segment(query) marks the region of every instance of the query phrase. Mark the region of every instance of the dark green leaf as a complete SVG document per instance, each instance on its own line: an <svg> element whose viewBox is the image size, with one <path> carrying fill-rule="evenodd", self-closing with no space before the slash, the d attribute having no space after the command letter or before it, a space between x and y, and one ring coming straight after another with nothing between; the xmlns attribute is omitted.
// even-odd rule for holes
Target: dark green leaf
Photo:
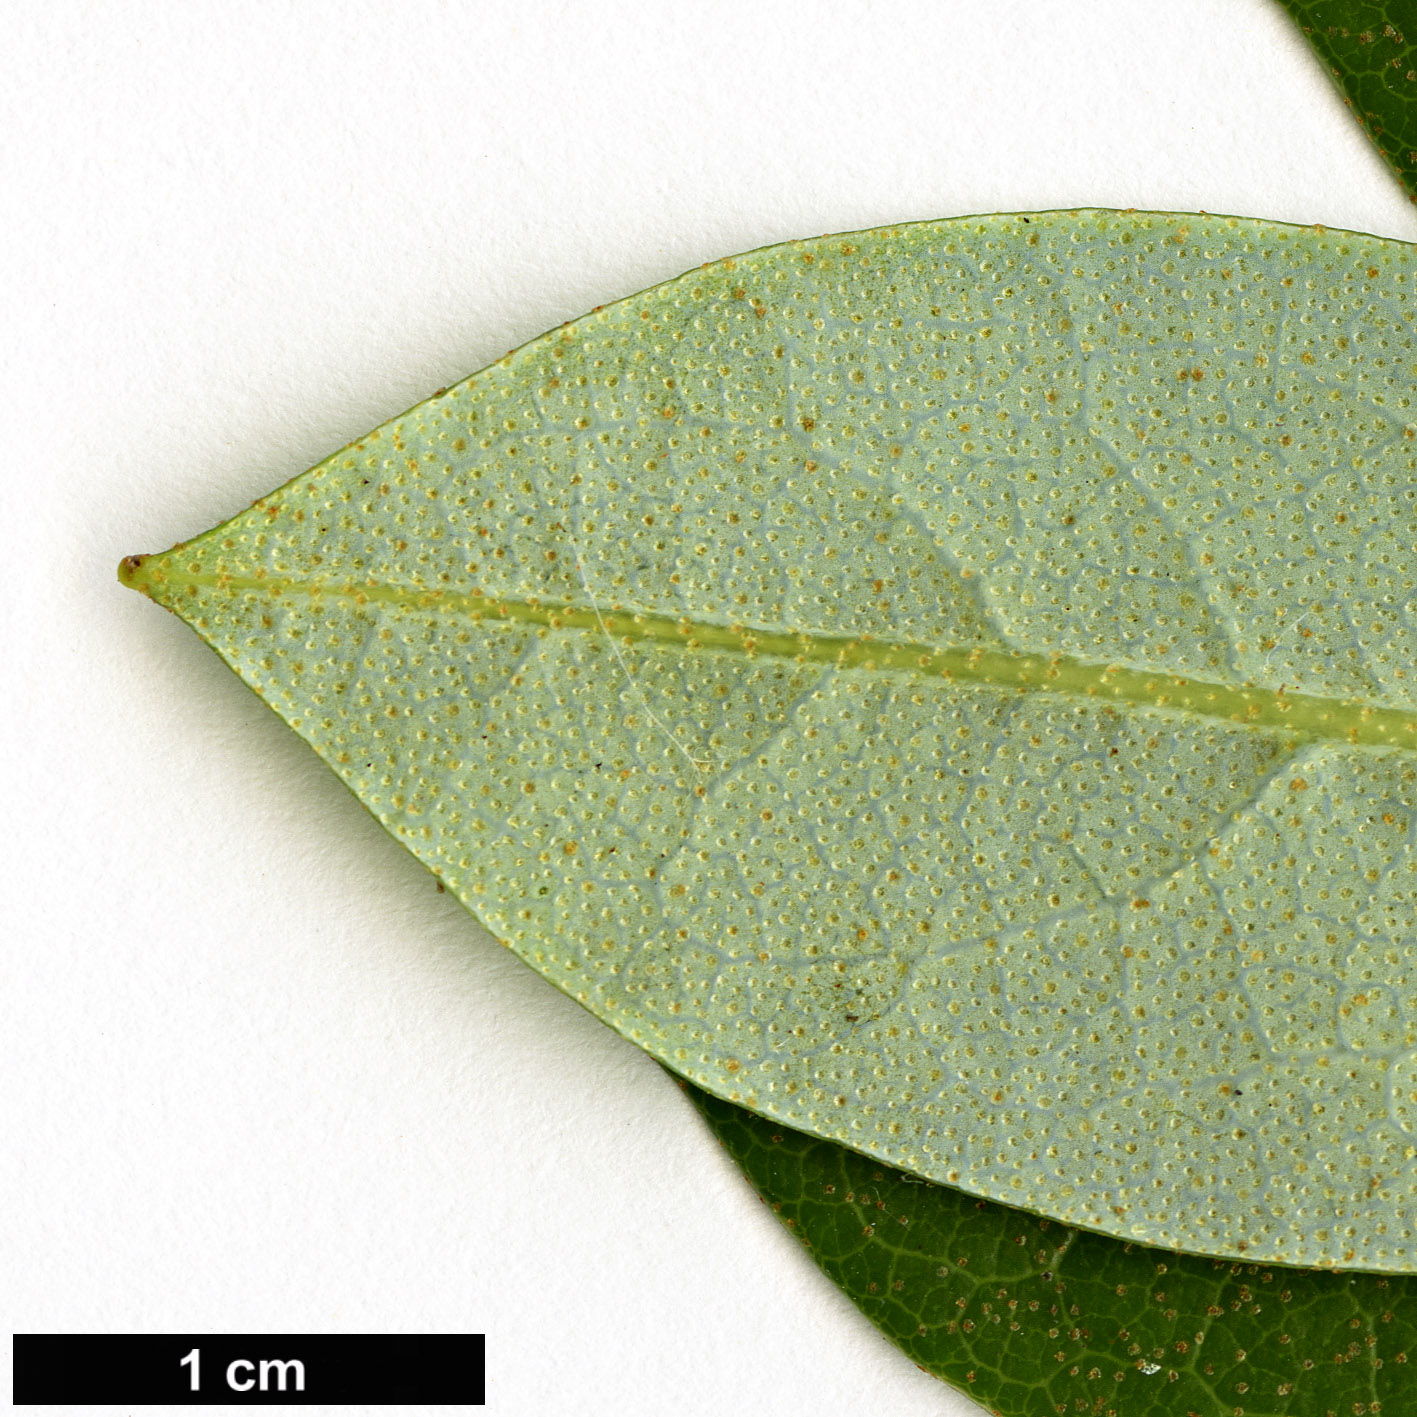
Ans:
<svg viewBox="0 0 1417 1417"><path fill-rule="evenodd" d="M1339 89L1349 107L1399 179L1413 201L1417 203L1417 4L1402 0L1278 0L1296 22Z"/></svg>
<svg viewBox="0 0 1417 1417"><path fill-rule="evenodd" d="M915 1362L1007 1417L1345 1417L1383 1413L1403 1417L1417 1411L1417 1277L1320 1272L1206 1259L1124 1243L918 1180L839 1145L810 1137L684 1084L687 1094L760 1194L828 1276Z"/></svg>

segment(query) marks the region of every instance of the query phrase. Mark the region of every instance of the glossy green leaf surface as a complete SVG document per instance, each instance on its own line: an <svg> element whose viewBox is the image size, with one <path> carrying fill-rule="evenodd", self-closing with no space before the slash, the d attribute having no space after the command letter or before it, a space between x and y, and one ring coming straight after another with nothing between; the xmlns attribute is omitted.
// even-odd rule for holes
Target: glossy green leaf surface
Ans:
<svg viewBox="0 0 1417 1417"><path fill-rule="evenodd" d="M964 1189L1128 1238L1206 1253L1379 1269L1417 1266L1417 352L1409 323L1417 252L1404 243L1234 219L1096 212L963 219L785 245L709 266L560 328L390 423L195 542L125 564L123 576L184 616L488 927L549 979L683 1075L755 1110Z"/></svg>
<svg viewBox="0 0 1417 1417"><path fill-rule="evenodd" d="M1079 1230L913 1178L836 1144L807 1136L688 1086L687 1094L760 1194L828 1276L917 1364L963 1390L1001 1417L1049 1417L1086 1412L1094 1417L1350 1417L1354 1414L1405 1414L1417 1404L1409 1358L1417 1364L1417 1278L1324 1272L1215 1260L1151 1249Z"/></svg>
<svg viewBox="0 0 1417 1417"><path fill-rule="evenodd" d="M1413 200L1417 202L1417 5L1405 0L1279 0L1298 25L1356 117Z"/></svg>

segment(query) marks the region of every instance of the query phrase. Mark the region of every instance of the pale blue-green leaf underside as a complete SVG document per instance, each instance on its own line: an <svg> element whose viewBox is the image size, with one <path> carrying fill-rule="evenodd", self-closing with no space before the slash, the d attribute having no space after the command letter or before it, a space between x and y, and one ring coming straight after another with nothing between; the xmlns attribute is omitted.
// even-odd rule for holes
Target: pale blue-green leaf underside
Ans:
<svg viewBox="0 0 1417 1417"><path fill-rule="evenodd" d="M1417 1268L1417 351L1411 330L1417 248L1376 238L1217 217L1080 212L956 220L785 245L706 267L554 331L388 424L194 543L125 564L126 577L184 616L498 936L552 981L682 1074L754 1110L979 1194L1149 1244L1296 1264Z"/></svg>

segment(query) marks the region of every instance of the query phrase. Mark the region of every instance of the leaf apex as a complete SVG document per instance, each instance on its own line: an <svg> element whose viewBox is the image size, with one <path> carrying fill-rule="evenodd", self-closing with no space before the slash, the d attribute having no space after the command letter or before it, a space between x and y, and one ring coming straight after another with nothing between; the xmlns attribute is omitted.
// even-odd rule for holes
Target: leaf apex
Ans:
<svg viewBox="0 0 1417 1417"><path fill-rule="evenodd" d="M117 578L122 585L145 594L159 604L166 604L166 598L164 594L166 578L158 565L163 558L160 554L149 553L125 556L120 562L117 569Z"/></svg>

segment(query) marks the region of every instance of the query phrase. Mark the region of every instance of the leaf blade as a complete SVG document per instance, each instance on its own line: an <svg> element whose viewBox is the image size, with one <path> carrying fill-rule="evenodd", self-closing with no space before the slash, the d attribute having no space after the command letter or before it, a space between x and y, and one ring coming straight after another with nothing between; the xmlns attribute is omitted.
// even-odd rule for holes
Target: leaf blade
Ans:
<svg viewBox="0 0 1417 1417"><path fill-rule="evenodd" d="M1417 16L1410 5L1375 3L1371 0L1279 0L1306 38L1352 112L1412 200L1417 203Z"/></svg>
<svg viewBox="0 0 1417 1417"><path fill-rule="evenodd" d="M953 1184L1136 1239L1212 1252L1387 1268L1413 1264L1409 977L1417 653L1410 510L1415 473L1403 304L1417 268L1405 244L1228 219L1088 213L946 222L775 248L681 278L554 333L386 426L211 534L126 573L182 614L315 746L375 814L530 964L664 1061L717 1092Z"/></svg>
<svg viewBox="0 0 1417 1417"><path fill-rule="evenodd" d="M1127 1244L914 1179L846 1148L791 1130L684 1083L686 1095L760 1195L828 1277L912 1360L1004 1417L1051 1417L1076 1410L1123 1417L1242 1411L1250 1417L1305 1417L1311 1413L1401 1408L1411 1388L1404 1364L1417 1341L1417 1278L1338 1274L1211 1260Z"/></svg>

